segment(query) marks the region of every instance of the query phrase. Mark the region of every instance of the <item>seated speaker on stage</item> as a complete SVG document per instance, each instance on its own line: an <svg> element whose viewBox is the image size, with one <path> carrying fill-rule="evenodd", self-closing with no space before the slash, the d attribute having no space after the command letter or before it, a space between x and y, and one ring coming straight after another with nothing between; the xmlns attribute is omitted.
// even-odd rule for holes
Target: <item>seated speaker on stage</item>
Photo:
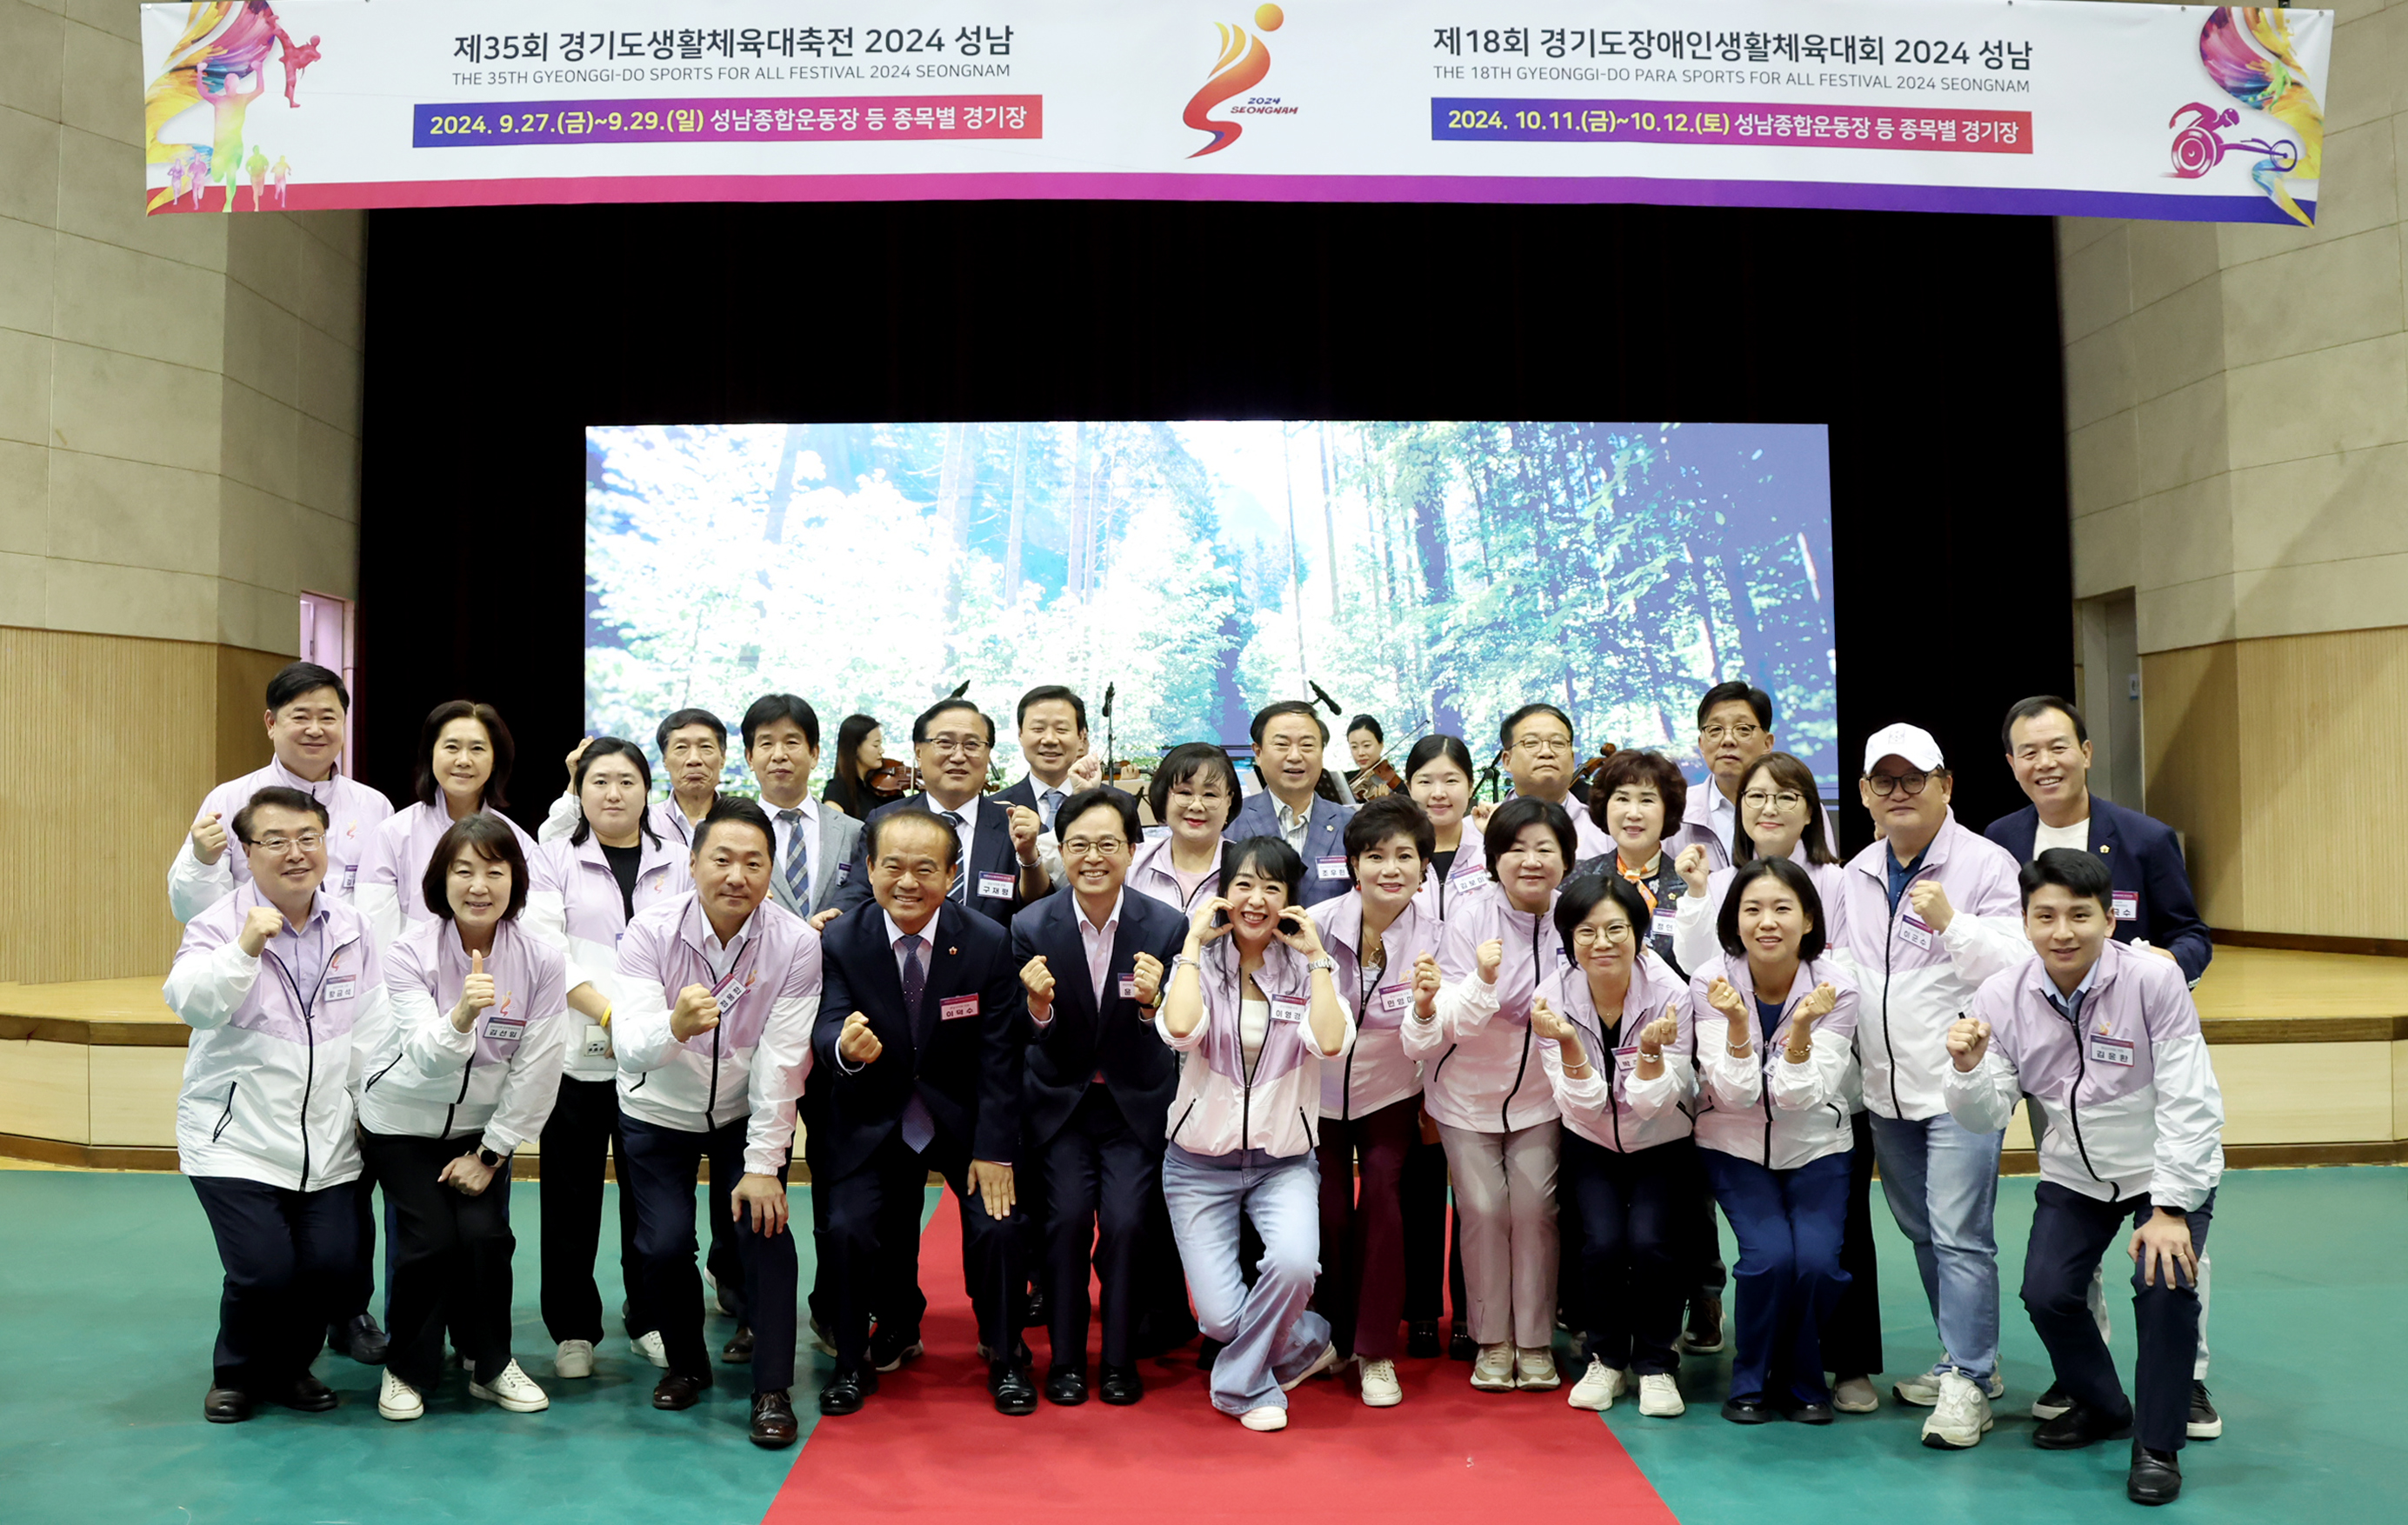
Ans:
<svg viewBox="0 0 2408 1525"><path fill-rule="evenodd" d="M1142 1284L1148 1224L1158 1215L1166 1124L1179 1073L1172 1054L1154 1031L1166 969L1185 940L1185 919L1171 906L1124 888L1140 822L1131 795L1100 787L1069 795L1056 813L1068 887L1024 910L1011 924L1012 958L1020 972L1034 1036L1026 1050L1022 1141L1044 1185L1044 1261L1039 1279L1047 1289L1052 1353L1043 1390L1051 1402L1071 1405L1084 1401L1090 1262L1100 1279L1102 1332L1098 1391L1107 1404L1132 1404L1143 1396L1135 1339L1148 1289Z"/></svg>
<svg viewBox="0 0 2408 1525"><path fill-rule="evenodd" d="M1061 685L1039 685L1024 693L1016 708L1017 739L1029 771L1021 778L998 792L996 798L1008 805L1033 809L1039 817L1039 856L1054 890L1067 883L1055 826L1059 810L1071 793L1096 787L1101 780L1102 759L1091 750L1084 701L1073 690Z"/></svg>
<svg viewBox="0 0 2408 1525"><path fill-rule="evenodd" d="M1499 737L1506 770L1512 779L1514 797L1533 798L1556 805L1568 813L1576 834L1575 851L1566 864L1568 872L1574 862L1594 859L1612 851L1612 839L1570 792L1579 760L1570 719L1553 704L1536 703L1518 707L1500 723Z"/></svg>
<svg viewBox="0 0 2408 1525"><path fill-rule="evenodd" d="M704 1343L694 1200L698 1165L707 1157L713 1180L736 1180L729 1203L752 1341L751 1439L766 1447L793 1444L798 1432L789 1396L795 1352L797 1267L784 1180L796 1111L811 1066L810 1033L821 1003L822 940L804 921L767 900L776 850L772 823L752 801L728 797L714 805L697 828L689 864L693 890L637 914L621 942L617 969L622 1005L612 1023L629 1175L621 1187L637 1194L638 1248L647 1302L658 1321L669 1369L652 1392L653 1407L690 1408L712 1384L711 1358Z"/></svg>
<svg viewBox="0 0 2408 1525"><path fill-rule="evenodd" d="M726 729L723 721L707 709L690 707L672 712L656 727L656 749L672 791L670 797L648 805L651 829L682 854L690 849L695 828L716 799L725 760ZM566 759L571 786L553 803L536 834L544 845L566 838L577 829L580 805L576 782L580 762L591 738L581 739Z"/></svg>
<svg viewBox="0 0 2408 1525"><path fill-rule="evenodd" d="M911 734L924 791L872 811L869 820L895 809L925 809L952 827L958 840L957 870L948 898L969 910L1005 926L1021 906L1051 892L1051 883L1038 854L1041 822L1037 810L983 795L995 734L994 721L967 699L944 699L916 717ZM870 899L866 832L850 868L833 893L834 905L846 914L868 905Z"/></svg>
<svg viewBox="0 0 2408 1525"><path fill-rule="evenodd" d="M1644 898L1651 913L1641 934L1652 950L1685 978L1684 963L1676 955L1672 929L1686 885L1663 840L1668 822L1678 822L1689 790L1677 765L1659 752L1625 748L1614 753L1594 779L1585 815L1608 834L1612 845L1607 853L1576 862L1570 878L1612 875L1633 884Z"/></svg>
<svg viewBox="0 0 2408 1525"><path fill-rule="evenodd" d="M1701 848L1710 872L1734 862L1743 781L1756 762L1775 748L1773 704L1770 693L1742 680L1715 684L1701 697L1697 713L1698 751L1709 774L1687 791L1684 808L1665 844L1675 860L1692 846ZM1825 838L1836 845L1838 832L1810 788L1809 805L1822 822Z"/></svg>
<svg viewBox="0 0 2408 1525"><path fill-rule="evenodd" d="M1353 807L1320 795L1328 730L1311 702L1277 701L1254 716L1251 732L1255 750L1254 767L1266 787L1244 800L1223 834L1231 842L1267 834L1283 838L1305 863L1299 903L1308 906L1344 895L1350 887L1342 833Z"/></svg>
<svg viewBox="0 0 2408 1525"><path fill-rule="evenodd" d="M814 1191L827 1194L825 1249L831 1260L836 1371L819 1397L823 1415L853 1414L877 1390L879 1376L923 1354L918 1263L924 1184L931 1170L942 1176L958 1199L969 1290L991 1395L999 1413L1026 1416L1038 1405L1018 1329L1025 1293L1025 1219L1015 1194L1015 1162L1020 1157L1026 1009L1006 928L952 898L962 867L956 829L925 807L909 803L875 813L865 830L860 885L874 898L829 925L825 941L825 994L813 1039L818 1062L829 1070L828 1138L813 1147ZM966 705L936 711L939 720L977 715Z"/></svg>

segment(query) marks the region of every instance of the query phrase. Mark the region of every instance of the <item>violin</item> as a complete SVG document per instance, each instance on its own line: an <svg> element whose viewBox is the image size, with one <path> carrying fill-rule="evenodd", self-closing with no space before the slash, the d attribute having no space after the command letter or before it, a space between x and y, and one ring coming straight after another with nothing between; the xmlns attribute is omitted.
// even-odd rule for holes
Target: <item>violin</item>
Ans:
<svg viewBox="0 0 2408 1525"><path fill-rule="evenodd" d="M898 760L889 759L865 773L862 782L863 791L882 805L899 800L920 789L917 767Z"/></svg>
<svg viewBox="0 0 2408 1525"><path fill-rule="evenodd" d="M1607 743L1601 745L1598 754L1581 763L1574 772L1570 788L1576 797L1585 800L1596 778L1618 749L1614 744Z"/></svg>
<svg viewBox="0 0 2408 1525"><path fill-rule="evenodd" d="M1365 802L1391 793L1402 793L1405 790L1405 781L1396 768L1383 757L1349 777L1350 789L1358 802Z"/></svg>

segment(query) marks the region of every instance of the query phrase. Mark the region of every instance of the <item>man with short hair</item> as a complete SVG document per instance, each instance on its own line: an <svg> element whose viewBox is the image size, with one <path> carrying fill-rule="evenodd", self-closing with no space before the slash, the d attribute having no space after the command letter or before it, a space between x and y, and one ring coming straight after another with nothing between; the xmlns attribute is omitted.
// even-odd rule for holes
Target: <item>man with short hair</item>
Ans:
<svg viewBox="0 0 2408 1525"><path fill-rule="evenodd" d="M1067 881L1055 828L1058 810L1070 794L1099 785L1103 760L1091 750L1084 699L1067 686L1050 683L1030 689L1020 700L1016 711L1017 739L1028 770L1023 777L998 792L997 800L1035 810L1039 819L1039 854L1052 888L1059 891Z"/></svg>
<svg viewBox="0 0 2408 1525"><path fill-rule="evenodd" d="M1754 762L1775 749L1772 698L1767 691L1745 681L1727 681L1709 688L1698 705L1698 749L1708 769L1708 777L1687 791L1682 821L1666 838L1663 849L1673 862L1693 845L1705 849L1708 872L1731 865L1736 842L1739 791ZM1836 851L1839 838L1820 801L1813 801L1813 809L1824 818L1825 838Z"/></svg>
<svg viewBox="0 0 2408 1525"><path fill-rule="evenodd" d="M950 896L959 905L1005 926L1020 907L1051 892L1051 884L1037 849L1042 823L1036 809L983 796L995 735L995 723L969 700L950 698L939 701L913 720L911 736L924 791L871 811L869 821L887 810L926 809L953 827L960 848L960 873L951 881ZM832 894L838 910L849 913L870 903L866 830L849 868Z"/></svg>
<svg viewBox="0 0 2408 1525"><path fill-rule="evenodd" d="M1576 836L1575 862L1584 862L1614 851L1614 842L1581 802L1569 796L1580 760L1570 716L1552 704L1535 703L1521 706L1506 717L1499 729L1500 745L1504 749L1504 767L1512 780L1514 796L1541 798L1563 807L1572 819Z"/></svg>
<svg viewBox="0 0 2408 1525"><path fill-rule="evenodd" d="M837 912L833 893L848 874L860 834L860 823L838 809L823 808L811 797L810 785L820 756L820 727L814 709L798 695L772 692L753 701L741 721L745 759L759 786L761 805L777 829L777 855L770 893L777 904L822 930Z"/></svg>
<svg viewBox="0 0 2408 1525"><path fill-rule="evenodd" d="M725 760L726 727L708 709L688 707L670 713L656 728L656 749L661 759L661 772L670 786L670 797L652 804L646 813L654 836L690 850L695 829L715 802ZM592 738L581 738L564 760L570 785L554 802L537 833L538 841L546 844L571 836L582 816L575 786L577 769Z"/></svg>
<svg viewBox="0 0 2408 1525"><path fill-rule="evenodd" d="M1256 836L1280 836L1297 851L1306 866L1299 903L1308 907L1343 895L1353 887L1341 834L1355 806L1323 798L1317 791L1324 771L1323 754L1330 734L1312 703L1294 700L1272 703L1254 715L1250 730L1255 749L1254 768L1266 787L1245 800L1224 832L1225 840L1235 842Z"/></svg>

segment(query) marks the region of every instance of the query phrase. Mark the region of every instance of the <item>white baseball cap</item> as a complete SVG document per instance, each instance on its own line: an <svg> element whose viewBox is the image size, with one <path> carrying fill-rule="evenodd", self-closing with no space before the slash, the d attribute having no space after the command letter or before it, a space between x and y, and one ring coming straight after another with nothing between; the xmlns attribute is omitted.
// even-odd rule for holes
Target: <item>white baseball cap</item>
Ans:
<svg viewBox="0 0 2408 1525"><path fill-rule="evenodd" d="M1869 776L1881 758L1893 755L1900 757L1916 768L1928 772L1944 766L1943 755L1936 740L1924 729L1911 724L1896 723L1875 732L1867 741L1862 770Z"/></svg>

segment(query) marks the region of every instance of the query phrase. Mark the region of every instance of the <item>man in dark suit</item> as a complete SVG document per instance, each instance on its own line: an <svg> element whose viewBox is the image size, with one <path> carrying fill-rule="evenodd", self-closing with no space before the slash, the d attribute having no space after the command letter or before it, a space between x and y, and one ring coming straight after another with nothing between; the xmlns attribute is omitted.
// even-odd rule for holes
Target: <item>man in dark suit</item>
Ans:
<svg viewBox="0 0 2408 1525"><path fill-rule="evenodd" d="M1318 795L1328 730L1312 705L1303 701L1279 701L1255 715L1250 731L1255 748L1254 765L1266 788L1247 799L1224 832L1225 840L1237 841L1255 836L1282 836L1303 859L1305 869L1300 903L1308 906L1346 894L1353 883L1344 848L1343 830L1355 806L1339 804Z"/></svg>
<svg viewBox="0 0 2408 1525"><path fill-rule="evenodd" d="M899 809L925 809L953 826L961 850L950 899L1002 925L1023 905L1042 897L1052 890L1037 849L1042 824L1036 810L983 796L995 733L993 720L966 699L945 699L915 718L910 737L925 791L874 810L868 819ZM870 902L866 834L831 903L848 915Z"/></svg>
<svg viewBox="0 0 2408 1525"><path fill-rule="evenodd" d="M1035 1038L1026 1052L1023 1133L1026 1151L1043 1176L1052 1356L1044 1390L1049 1401L1069 1406L1085 1401L1084 1354L1091 1310L1087 1277L1091 1252L1102 1283L1104 1325L1099 1390L1107 1404L1132 1404L1142 1397L1136 1346L1147 1228L1159 1196L1168 1110L1178 1085L1173 1053L1153 1028L1166 969L1184 944L1186 921L1168 905L1122 888L1142 829L1131 796L1097 788L1068 796L1056 814L1069 887L1022 912L1012 926L1012 955L1025 989Z"/></svg>
<svg viewBox="0 0 2408 1525"><path fill-rule="evenodd" d="M917 1278L922 1198L927 1172L939 1173L959 1199L968 1277L997 1411L1025 1416L1038 1406L1017 1323L1026 1276L1012 1167L1019 1153L1025 1006L1004 928L948 899L959 869L957 840L944 820L922 808L878 811L864 827L873 905L837 919L824 934L823 1006L814 1035L815 1057L830 1071L825 1139L810 1154L826 1172L826 1243L833 1263L835 1373L819 1399L824 1416L854 1413L877 1388L878 1375L922 1353L919 1321L926 1306ZM872 1302L881 1317L875 1341L868 1327Z"/></svg>
<svg viewBox="0 0 2408 1525"><path fill-rule="evenodd" d="M2209 933L2197 909L2179 843L2171 827L2093 794L2086 787L2093 753L2082 715L2068 700L2040 694L2012 705L2000 733L2009 766L2032 805L1991 822L1984 834L2024 864L2049 848L2071 848L2100 856L2113 876L2112 931L2116 941L2138 942L2180 964L2188 982L2197 983L2213 956Z"/></svg>

